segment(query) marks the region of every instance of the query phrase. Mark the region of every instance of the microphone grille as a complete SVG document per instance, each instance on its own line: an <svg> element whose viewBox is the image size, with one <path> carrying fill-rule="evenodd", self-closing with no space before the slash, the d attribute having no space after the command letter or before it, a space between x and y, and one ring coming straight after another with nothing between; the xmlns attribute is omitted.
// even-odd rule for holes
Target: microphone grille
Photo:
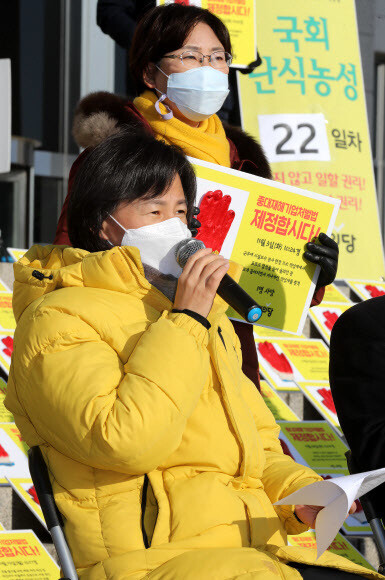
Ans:
<svg viewBox="0 0 385 580"><path fill-rule="evenodd" d="M182 240L177 246L175 250L175 254L176 260L180 267L183 268L190 257L192 255L201 249L205 248L205 244L201 240L193 239L189 239L187 240Z"/></svg>

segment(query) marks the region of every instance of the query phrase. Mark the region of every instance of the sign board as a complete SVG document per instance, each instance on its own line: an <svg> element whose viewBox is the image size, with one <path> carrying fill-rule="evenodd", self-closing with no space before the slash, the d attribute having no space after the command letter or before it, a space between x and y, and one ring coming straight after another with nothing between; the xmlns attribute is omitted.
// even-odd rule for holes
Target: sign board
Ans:
<svg viewBox="0 0 385 580"><path fill-rule="evenodd" d="M199 7L210 10L214 14L222 20L229 30L233 51L233 66L244 68L256 60L257 52L256 27L256 13L255 0L157 0L157 5L171 4L173 3Z"/></svg>
<svg viewBox="0 0 385 580"><path fill-rule="evenodd" d="M8 482L20 498L26 505L36 517L43 526L47 528L44 518L32 479L29 477L21 478L11 477L7 477Z"/></svg>
<svg viewBox="0 0 385 580"><path fill-rule="evenodd" d="M32 530L20 530L16 531L0 531L0 578L11 580L41 579L42 580L57 580L59 576L60 571L58 566Z"/></svg>
<svg viewBox="0 0 385 580"><path fill-rule="evenodd" d="M260 372L275 390L287 391L298 390L297 381L321 382L328 381L329 355L328 348L322 340L318 339L277 339L273 338L268 340L263 339L255 339L257 348Z"/></svg>
<svg viewBox="0 0 385 580"><path fill-rule="evenodd" d="M313 405L330 425L336 430L339 435L343 435L339 422L330 387L328 383L315 383L297 382L298 386L305 396Z"/></svg>
<svg viewBox="0 0 385 580"><path fill-rule="evenodd" d="M328 551L343 557L354 563L364 567L370 570L375 570L373 567L355 547L340 533L338 533L335 539L328 549ZM317 548L316 544L315 531L311 530L298 535L288 535L288 545L309 548L316 550Z"/></svg>
<svg viewBox="0 0 385 580"><path fill-rule="evenodd" d="M272 413L276 421L299 421L299 417L292 410L281 398L274 390L266 381L261 381L260 386L261 394L263 398L265 403Z"/></svg>
<svg viewBox="0 0 385 580"><path fill-rule="evenodd" d="M339 278L354 277L358 270L363 278L377 278L385 272L369 133L354 0L323 1L316 0L274 1L256 0L258 45L263 64L248 75L238 74L242 127L260 141L272 164L274 179L283 183L325 194L341 200L340 211L333 230L333 236L340 247Z"/></svg>
<svg viewBox="0 0 385 580"><path fill-rule="evenodd" d="M308 309L314 294L315 282L318 277L319 267L306 261L303 257L306 243L316 237L320 231L330 232L338 212L339 201L331 198L196 159L191 158L197 177L197 204L200 208L199 220L201 224L197 237L208 247L241 265L244 269L239 283L256 301L262 308L263 313L258 323L262 326L274 328L295 334L301 334ZM241 318L231 310L228 315L234 318Z"/></svg>
<svg viewBox="0 0 385 580"><path fill-rule="evenodd" d="M319 306L312 307L309 311L309 317L325 341L330 345L330 338L332 329L335 323L341 315L344 312L354 305L351 303L326 303L322 302Z"/></svg>
<svg viewBox="0 0 385 580"><path fill-rule="evenodd" d="M346 282L353 292L358 296L360 300L367 300L373 298L379 297L385 295L385 282L383 281L380 282L375 280L349 279L347 279Z"/></svg>
<svg viewBox="0 0 385 580"><path fill-rule="evenodd" d="M19 477L29 477L29 472L27 456L27 446L21 439L20 433L15 424L13 423L2 423L0 426L0 485L8 485L8 482L6 478Z"/></svg>
<svg viewBox="0 0 385 580"><path fill-rule="evenodd" d="M285 453L292 457L296 462L310 467L321 474L327 473L328 474L335 472L341 473L347 469L345 454L348 448L327 422L319 421L284 422L280 421L277 423L281 426L280 440Z"/></svg>

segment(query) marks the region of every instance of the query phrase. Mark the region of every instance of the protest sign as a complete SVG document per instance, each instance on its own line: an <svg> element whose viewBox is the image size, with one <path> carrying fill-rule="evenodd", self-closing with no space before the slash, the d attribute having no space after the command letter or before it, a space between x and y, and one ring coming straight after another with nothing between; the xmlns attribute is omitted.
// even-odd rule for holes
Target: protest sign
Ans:
<svg viewBox="0 0 385 580"><path fill-rule="evenodd" d="M10 477L6 477L8 482L20 498L27 506L45 528L46 526L43 514L32 479L30 477L22 478Z"/></svg>
<svg viewBox="0 0 385 580"><path fill-rule="evenodd" d="M359 551L340 533L338 533L335 539L329 547L327 551L331 552L338 555L346 558L350 561L369 569L370 570L374 570L373 566L369 563ZM317 548L314 530L310 530L298 535L288 535L288 545L314 549L315 551Z"/></svg>
<svg viewBox="0 0 385 580"><path fill-rule="evenodd" d="M0 59L0 173L10 172L11 134L11 65L9 59Z"/></svg>
<svg viewBox="0 0 385 580"><path fill-rule="evenodd" d="M346 303L351 304L351 302L347 296L334 284L329 285L325 286L325 292L323 300L322 299L322 304L327 303Z"/></svg>
<svg viewBox="0 0 385 580"><path fill-rule="evenodd" d="M270 2L256 0L258 44L263 63L249 75L238 74L238 81L243 129L259 139L272 165L274 179L341 199L341 208L332 234L340 248L339 278L354 277L357 271L365 278L376 278L384 273L384 262L367 118L354 0L340 0L336 2L320 2L316 0L298 0L294 3L281 0Z"/></svg>
<svg viewBox="0 0 385 580"><path fill-rule="evenodd" d="M223 21L229 30L233 52L233 66L244 68L256 60L257 54L256 25L256 21L255 0L222 0L157 0L157 5L171 4L174 3L200 7L209 10Z"/></svg>
<svg viewBox="0 0 385 580"><path fill-rule="evenodd" d="M329 344L332 329L335 323L341 315L344 312L353 306L353 303L325 303L323 301L321 305L313 307L309 310L309 317L312 322L326 342Z"/></svg>
<svg viewBox="0 0 385 580"><path fill-rule="evenodd" d="M330 232L338 211L339 201L317 194L195 159L191 158L197 176L197 204L200 208L199 220L202 224L196 236L208 247L241 265L243 269L240 281L241 286L261 305L263 313L259 321L260 325L275 328L296 334L301 334L314 292L319 267L307 262L303 257L306 242L310 241L321 231ZM231 311L229 316L240 319L239 315Z"/></svg>
<svg viewBox="0 0 385 580"><path fill-rule="evenodd" d="M13 416L4 405L4 401L6 394L6 382L0 376L0 423L5 423L14 422L14 420Z"/></svg>
<svg viewBox="0 0 385 580"><path fill-rule="evenodd" d="M266 339L275 338L281 338L283 339L292 338L292 334L273 328L269 328L261 326L256 323L253 328L254 337L258 339L263 338L268 338ZM298 339L299 338L305 339L307 337L303 334L298 335Z"/></svg>
<svg viewBox="0 0 385 580"><path fill-rule="evenodd" d="M298 386L305 396L314 406L330 425L342 436L342 433L335 407L331 391L329 384L325 383L317 383L315 384L297 381Z"/></svg>
<svg viewBox="0 0 385 580"><path fill-rule="evenodd" d="M29 473L27 457L27 450L28 448L24 442L22 442L19 430L14 423L2 423L0 426L0 485L8 485L6 477L23 477L21 478L29 477Z"/></svg>
<svg viewBox="0 0 385 580"><path fill-rule="evenodd" d="M276 421L280 420L285 421L299 421L299 417L292 410L281 398L274 390L266 381L261 381L260 386L261 394L263 398L265 403L272 413Z"/></svg>
<svg viewBox="0 0 385 580"><path fill-rule="evenodd" d="M315 421L287 422L277 421L281 428L280 439L285 453L292 457L296 462L310 467L315 470L324 470L323 472L329 473L338 470L346 470L346 463L345 452L349 449L326 421Z"/></svg>
<svg viewBox="0 0 385 580"><path fill-rule="evenodd" d="M25 580L28 578L33 578L33 580L57 580L60 572L59 568L35 534L32 530L19 530L17 531L4 531L0 532L0 578L6 578L9 580Z"/></svg>
<svg viewBox="0 0 385 580"><path fill-rule="evenodd" d="M7 375L8 375L10 367L11 362L11 358L13 350L13 332L6 332L0 331L0 368L4 370Z"/></svg>
<svg viewBox="0 0 385 580"><path fill-rule="evenodd" d="M10 293L11 291L11 290L0 278L0 294L5 293Z"/></svg>
<svg viewBox="0 0 385 580"><path fill-rule="evenodd" d="M385 282L381 281L356 279L346 279L346 283L351 289L361 300L365 300L385 295Z"/></svg>
<svg viewBox="0 0 385 580"><path fill-rule="evenodd" d="M7 247L7 251L9 255L13 258L14 261L18 261L20 258L24 256L24 255L27 251L27 249L21 249L17 248Z"/></svg>
<svg viewBox="0 0 385 580"><path fill-rule="evenodd" d="M16 327L16 322L13 314L12 303L12 293L0 293L0 331L14 331Z"/></svg>
<svg viewBox="0 0 385 580"><path fill-rule="evenodd" d="M260 372L276 391L285 391L298 390L297 381L308 381L312 382L317 381L328 381L329 352L327 347L321 339L278 339L274 338L267 340L262 338L255 340L257 348Z"/></svg>

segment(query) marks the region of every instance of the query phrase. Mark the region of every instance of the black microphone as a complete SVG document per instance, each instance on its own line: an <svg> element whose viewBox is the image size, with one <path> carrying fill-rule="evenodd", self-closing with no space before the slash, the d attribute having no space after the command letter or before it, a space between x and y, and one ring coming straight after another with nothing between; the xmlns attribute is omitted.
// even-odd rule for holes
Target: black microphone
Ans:
<svg viewBox="0 0 385 580"><path fill-rule="evenodd" d="M259 320L262 314L262 307L258 305L250 295L242 289L240 285L235 282L228 274L225 274L218 287L217 294L226 302L241 316L248 322L253 323ZM199 250L205 248L205 244L200 240L190 239L180 241L175 250L176 260L180 267L184 268L190 256Z"/></svg>

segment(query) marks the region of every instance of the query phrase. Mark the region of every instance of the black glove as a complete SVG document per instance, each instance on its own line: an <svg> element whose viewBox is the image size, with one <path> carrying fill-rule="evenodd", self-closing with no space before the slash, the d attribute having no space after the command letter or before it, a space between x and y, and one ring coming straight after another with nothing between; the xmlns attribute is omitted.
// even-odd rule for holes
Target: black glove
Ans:
<svg viewBox="0 0 385 580"><path fill-rule="evenodd" d="M315 264L320 265L321 269L318 279L316 287L317 290L322 287L331 284L334 280L337 274L339 250L338 245L336 242L324 233L320 233L318 237L319 244L308 242L306 245L307 249L304 253L304 258L309 261Z"/></svg>
<svg viewBox="0 0 385 580"><path fill-rule="evenodd" d="M201 226L201 222L194 217L193 217L190 224L189 223L189 228L191 232L193 237L195 237L196 236L198 232L198 228ZM200 213L200 209L196 206L194 206L193 211L193 216L195 216L199 214Z"/></svg>

